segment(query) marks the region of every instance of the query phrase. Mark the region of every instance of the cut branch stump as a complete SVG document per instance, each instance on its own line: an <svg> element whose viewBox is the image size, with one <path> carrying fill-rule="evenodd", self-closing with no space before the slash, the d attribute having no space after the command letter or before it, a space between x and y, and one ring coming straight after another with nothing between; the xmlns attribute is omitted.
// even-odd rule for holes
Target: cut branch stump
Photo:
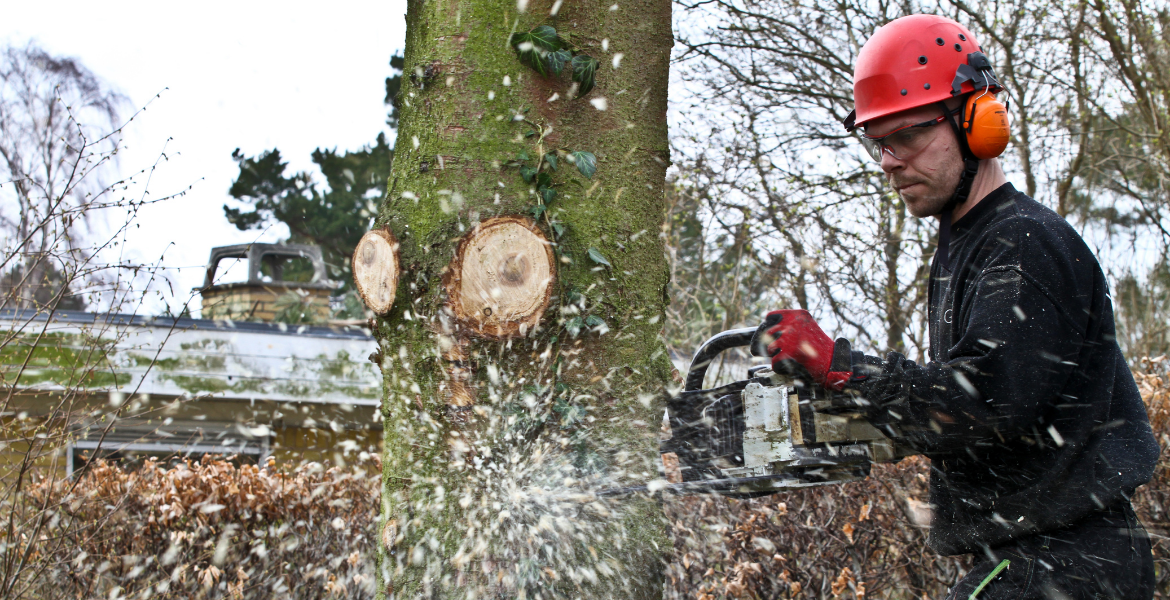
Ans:
<svg viewBox="0 0 1170 600"><path fill-rule="evenodd" d="M470 232L459 242L455 255L443 277L448 299L448 304L459 324L475 335L495 339L523 336L536 327L549 303L556 272L553 250L547 239L533 221L525 217L506 216L489 219Z"/></svg>
<svg viewBox="0 0 1170 600"><path fill-rule="evenodd" d="M352 269L356 288L360 297L369 309L379 315L388 313L394 301L400 273L398 243L393 234L387 229L375 229L364 234L353 252Z"/></svg>

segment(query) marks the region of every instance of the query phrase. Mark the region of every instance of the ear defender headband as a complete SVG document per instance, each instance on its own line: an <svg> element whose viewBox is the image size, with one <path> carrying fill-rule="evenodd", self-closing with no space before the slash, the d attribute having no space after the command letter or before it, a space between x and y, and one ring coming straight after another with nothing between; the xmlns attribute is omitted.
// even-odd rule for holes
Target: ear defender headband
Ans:
<svg viewBox="0 0 1170 600"><path fill-rule="evenodd" d="M959 66L952 87L952 94L956 95L964 82L971 81L976 91L970 94L964 103L962 114L961 129L970 152L976 159L988 159L1000 156L1006 148L1010 138L1010 129L1006 106L998 100L992 90L1001 91L1002 87L996 80L988 59L980 51L968 54L968 64Z"/></svg>

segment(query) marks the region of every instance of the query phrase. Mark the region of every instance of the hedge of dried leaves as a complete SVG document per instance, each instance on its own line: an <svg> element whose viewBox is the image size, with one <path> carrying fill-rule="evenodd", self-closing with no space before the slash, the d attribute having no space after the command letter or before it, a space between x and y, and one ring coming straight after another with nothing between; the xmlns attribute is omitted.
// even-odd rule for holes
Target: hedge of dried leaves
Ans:
<svg viewBox="0 0 1170 600"><path fill-rule="evenodd" d="M914 457L896 465L875 465L871 478L851 484L806 489L743 502L709 497L685 498L668 503L668 512L673 522L677 558L669 569L668 597L710 600L717 598L862 597L940 598L968 566L964 561L935 555L925 547L925 504L928 461Z"/></svg>
<svg viewBox="0 0 1170 600"><path fill-rule="evenodd" d="M39 531L43 537L29 563L45 565L26 581L26 597L81 598L365 598L374 596L373 525L377 509L377 477L308 465L291 473L216 460L165 468L152 462L133 472L98 462L74 488L67 482L35 485L27 499L49 508ZM848 485L802 490L744 502L704 496L667 500L675 544L675 558L668 570L667 598L940 598L968 567L964 559L935 556L926 547L928 461L917 456L895 465L875 465L871 478ZM1159 597L1170 599L1170 457L1163 453L1154 481L1140 489L1134 500L1141 517L1153 535L1159 574ZM1170 448L1170 384L1163 360L1152 360L1136 375L1161 445Z"/></svg>
<svg viewBox="0 0 1170 600"><path fill-rule="evenodd" d="M937 556L926 549L928 460L915 456L896 465L874 465L871 477L862 482L790 492L761 499L738 501L702 496L668 501L667 510L673 524L676 558L668 572L667 597L712 600L719 598L941 598L968 567L966 559ZM1136 509L1153 537L1158 571L1158 598L1170 597L1170 455L1163 453L1153 481L1139 489L1134 499ZM1170 379L1166 374L1166 359L1145 360L1142 372L1135 373L1161 447L1170 447Z"/></svg>
<svg viewBox="0 0 1170 600"><path fill-rule="evenodd" d="M68 481L34 486L28 498L38 505L51 507L33 562L43 566L28 578L27 598L328 598L373 598L375 589L372 527L377 509L377 478L311 464L290 473L253 465L236 466L224 460L208 460L165 468L151 461L133 472L98 461L74 488Z"/></svg>
<svg viewBox="0 0 1170 600"><path fill-rule="evenodd" d="M1147 404L1152 426L1162 450L1158 467L1151 482L1137 490L1134 498L1135 506L1140 517L1151 534L1158 568L1158 592L1161 598L1170 598L1170 372L1167 368L1170 363L1165 356L1153 360L1145 359L1143 372L1135 373L1139 388Z"/></svg>

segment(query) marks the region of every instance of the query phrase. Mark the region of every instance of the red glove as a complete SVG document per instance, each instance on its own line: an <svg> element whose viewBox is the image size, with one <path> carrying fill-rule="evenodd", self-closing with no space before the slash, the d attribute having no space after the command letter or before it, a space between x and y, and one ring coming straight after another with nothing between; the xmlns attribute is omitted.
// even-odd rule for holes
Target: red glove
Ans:
<svg viewBox="0 0 1170 600"><path fill-rule="evenodd" d="M769 312L753 338L751 346L753 355L772 357L773 370L777 372L791 372L793 361L803 367L815 383L829 389L840 391L852 377L851 349L847 340L841 339L836 342L829 338L806 310L780 310Z"/></svg>

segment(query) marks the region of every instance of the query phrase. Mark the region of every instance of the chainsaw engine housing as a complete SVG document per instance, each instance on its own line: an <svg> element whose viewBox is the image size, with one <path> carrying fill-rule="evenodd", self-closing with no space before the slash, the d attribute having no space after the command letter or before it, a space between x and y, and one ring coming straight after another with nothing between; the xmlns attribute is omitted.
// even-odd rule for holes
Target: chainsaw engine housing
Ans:
<svg viewBox="0 0 1170 600"><path fill-rule="evenodd" d="M749 379L712 389L700 389L709 363L723 350L749 345L755 327L723 332L702 345L692 361L684 391L667 399L667 417L671 437L660 444L665 464L673 463L671 453L676 457L683 482L695 482L695 489L714 491L734 497L754 497L794 488L841 483L866 478L873 462L892 462L910 453L901 451L887 436L860 417L822 414L816 410L831 404L831 392L761 366L749 370Z"/></svg>

